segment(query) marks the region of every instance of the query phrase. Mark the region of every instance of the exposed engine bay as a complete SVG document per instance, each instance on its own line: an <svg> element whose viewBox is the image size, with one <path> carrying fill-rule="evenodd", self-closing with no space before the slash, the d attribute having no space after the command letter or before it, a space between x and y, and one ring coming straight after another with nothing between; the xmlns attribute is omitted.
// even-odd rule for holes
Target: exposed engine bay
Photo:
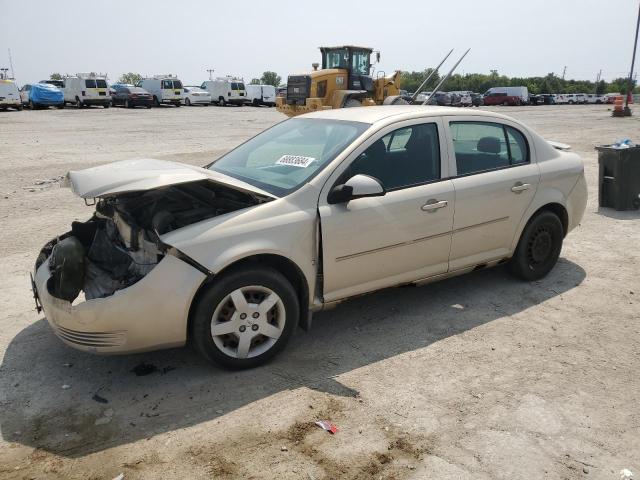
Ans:
<svg viewBox="0 0 640 480"><path fill-rule="evenodd" d="M118 290L131 286L150 272L167 252L167 246L161 241L160 236L177 229L214 217L269 201L268 197L244 192L225 185L204 180L194 182L172 185L147 191L122 193L104 197L97 201L94 215L87 222L73 222L70 231L48 243L42 250L36 263L36 269L46 260L52 275L47 286L50 294L58 298L72 302L83 292L86 300L108 297Z"/></svg>

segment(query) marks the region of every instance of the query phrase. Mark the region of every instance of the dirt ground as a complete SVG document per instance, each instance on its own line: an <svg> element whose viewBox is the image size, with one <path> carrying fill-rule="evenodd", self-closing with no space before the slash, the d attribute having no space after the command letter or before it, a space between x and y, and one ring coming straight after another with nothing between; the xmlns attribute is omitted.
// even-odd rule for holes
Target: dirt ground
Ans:
<svg viewBox="0 0 640 480"><path fill-rule="evenodd" d="M33 307L28 276L40 247L75 220L89 217L93 210L56 181L68 171L122 159L152 157L203 165L249 136L284 118L273 109L192 107L145 110L99 109L0 113L0 269L4 281L0 294L0 479L111 479L123 472L125 479L187 478L308 479L618 479L622 467L640 473L640 212L617 212L597 207L597 157L593 146L628 137L640 142L640 106L633 118L613 119L605 106L540 106L496 109L524 121L547 138L570 144L585 159L590 198L582 225L567 237L558 265L546 279L528 284L512 280L501 267L417 288L393 289L347 302L333 310L316 314L311 333L298 332L285 352L267 367L233 373L206 364L189 348L118 357L99 357L74 351L61 343ZM341 431L332 436L312 423L320 419L332 420Z"/></svg>

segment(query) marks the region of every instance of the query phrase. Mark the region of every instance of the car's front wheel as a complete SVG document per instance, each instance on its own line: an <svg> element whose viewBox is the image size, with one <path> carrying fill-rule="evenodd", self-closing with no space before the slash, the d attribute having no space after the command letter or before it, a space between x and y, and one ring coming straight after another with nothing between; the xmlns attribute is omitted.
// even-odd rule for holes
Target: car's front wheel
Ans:
<svg viewBox="0 0 640 480"><path fill-rule="evenodd" d="M268 361L284 348L298 323L299 307L297 295L290 282L278 271L268 268L248 268L232 271L216 279L201 296L194 310L192 321L191 337L199 352L207 359L228 368L238 369L255 367Z"/></svg>
<svg viewBox="0 0 640 480"><path fill-rule="evenodd" d="M548 211L542 211L533 217L526 226L522 234L515 252L508 264L510 272L518 278L528 281L538 280L546 276L555 265L559 257L563 242L564 232L562 222L555 213Z"/></svg>

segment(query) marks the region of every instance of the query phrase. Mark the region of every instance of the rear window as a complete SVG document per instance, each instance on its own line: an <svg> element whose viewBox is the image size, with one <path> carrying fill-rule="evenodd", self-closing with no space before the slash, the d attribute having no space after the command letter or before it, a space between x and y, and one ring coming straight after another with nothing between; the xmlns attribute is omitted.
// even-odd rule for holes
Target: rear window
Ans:
<svg viewBox="0 0 640 480"><path fill-rule="evenodd" d="M178 89L179 89L183 88L182 84L180 80L177 80L173 81L173 88Z"/></svg>
<svg viewBox="0 0 640 480"><path fill-rule="evenodd" d="M161 88L164 89L172 89L173 87L173 82L170 80L162 80L161 84Z"/></svg>
<svg viewBox="0 0 640 480"><path fill-rule="evenodd" d="M231 85L231 89L234 90L245 90L245 85L242 83L236 82L232 82Z"/></svg>
<svg viewBox="0 0 640 480"><path fill-rule="evenodd" d="M107 84L105 80L103 79L98 79L94 82L96 82L97 88L107 88Z"/></svg>
<svg viewBox="0 0 640 480"><path fill-rule="evenodd" d="M87 79L86 81L85 79L85 84L86 88L96 88L96 80L91 79Z"/></svg>

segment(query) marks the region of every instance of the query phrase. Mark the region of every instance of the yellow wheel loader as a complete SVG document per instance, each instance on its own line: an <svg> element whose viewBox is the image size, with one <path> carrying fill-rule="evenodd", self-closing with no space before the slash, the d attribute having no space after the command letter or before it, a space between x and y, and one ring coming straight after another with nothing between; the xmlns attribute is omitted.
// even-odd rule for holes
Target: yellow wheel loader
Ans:
<svg viewBox="0 0 640 480"><path fill-rule="evenodd" d="M320 70L317 63L313 64L314 71L300 75L289 75L286 96L275 98L278 111L290 116L326 109L336 108L409 103L400 96L400 70L388 77L379 71L375 78L371 74L371 56L374 52L372 48L352 46L339 46L337 47L320 47L322 58L322 65ZM376 61L379 61L380 54L376 51Z"/></svg>

